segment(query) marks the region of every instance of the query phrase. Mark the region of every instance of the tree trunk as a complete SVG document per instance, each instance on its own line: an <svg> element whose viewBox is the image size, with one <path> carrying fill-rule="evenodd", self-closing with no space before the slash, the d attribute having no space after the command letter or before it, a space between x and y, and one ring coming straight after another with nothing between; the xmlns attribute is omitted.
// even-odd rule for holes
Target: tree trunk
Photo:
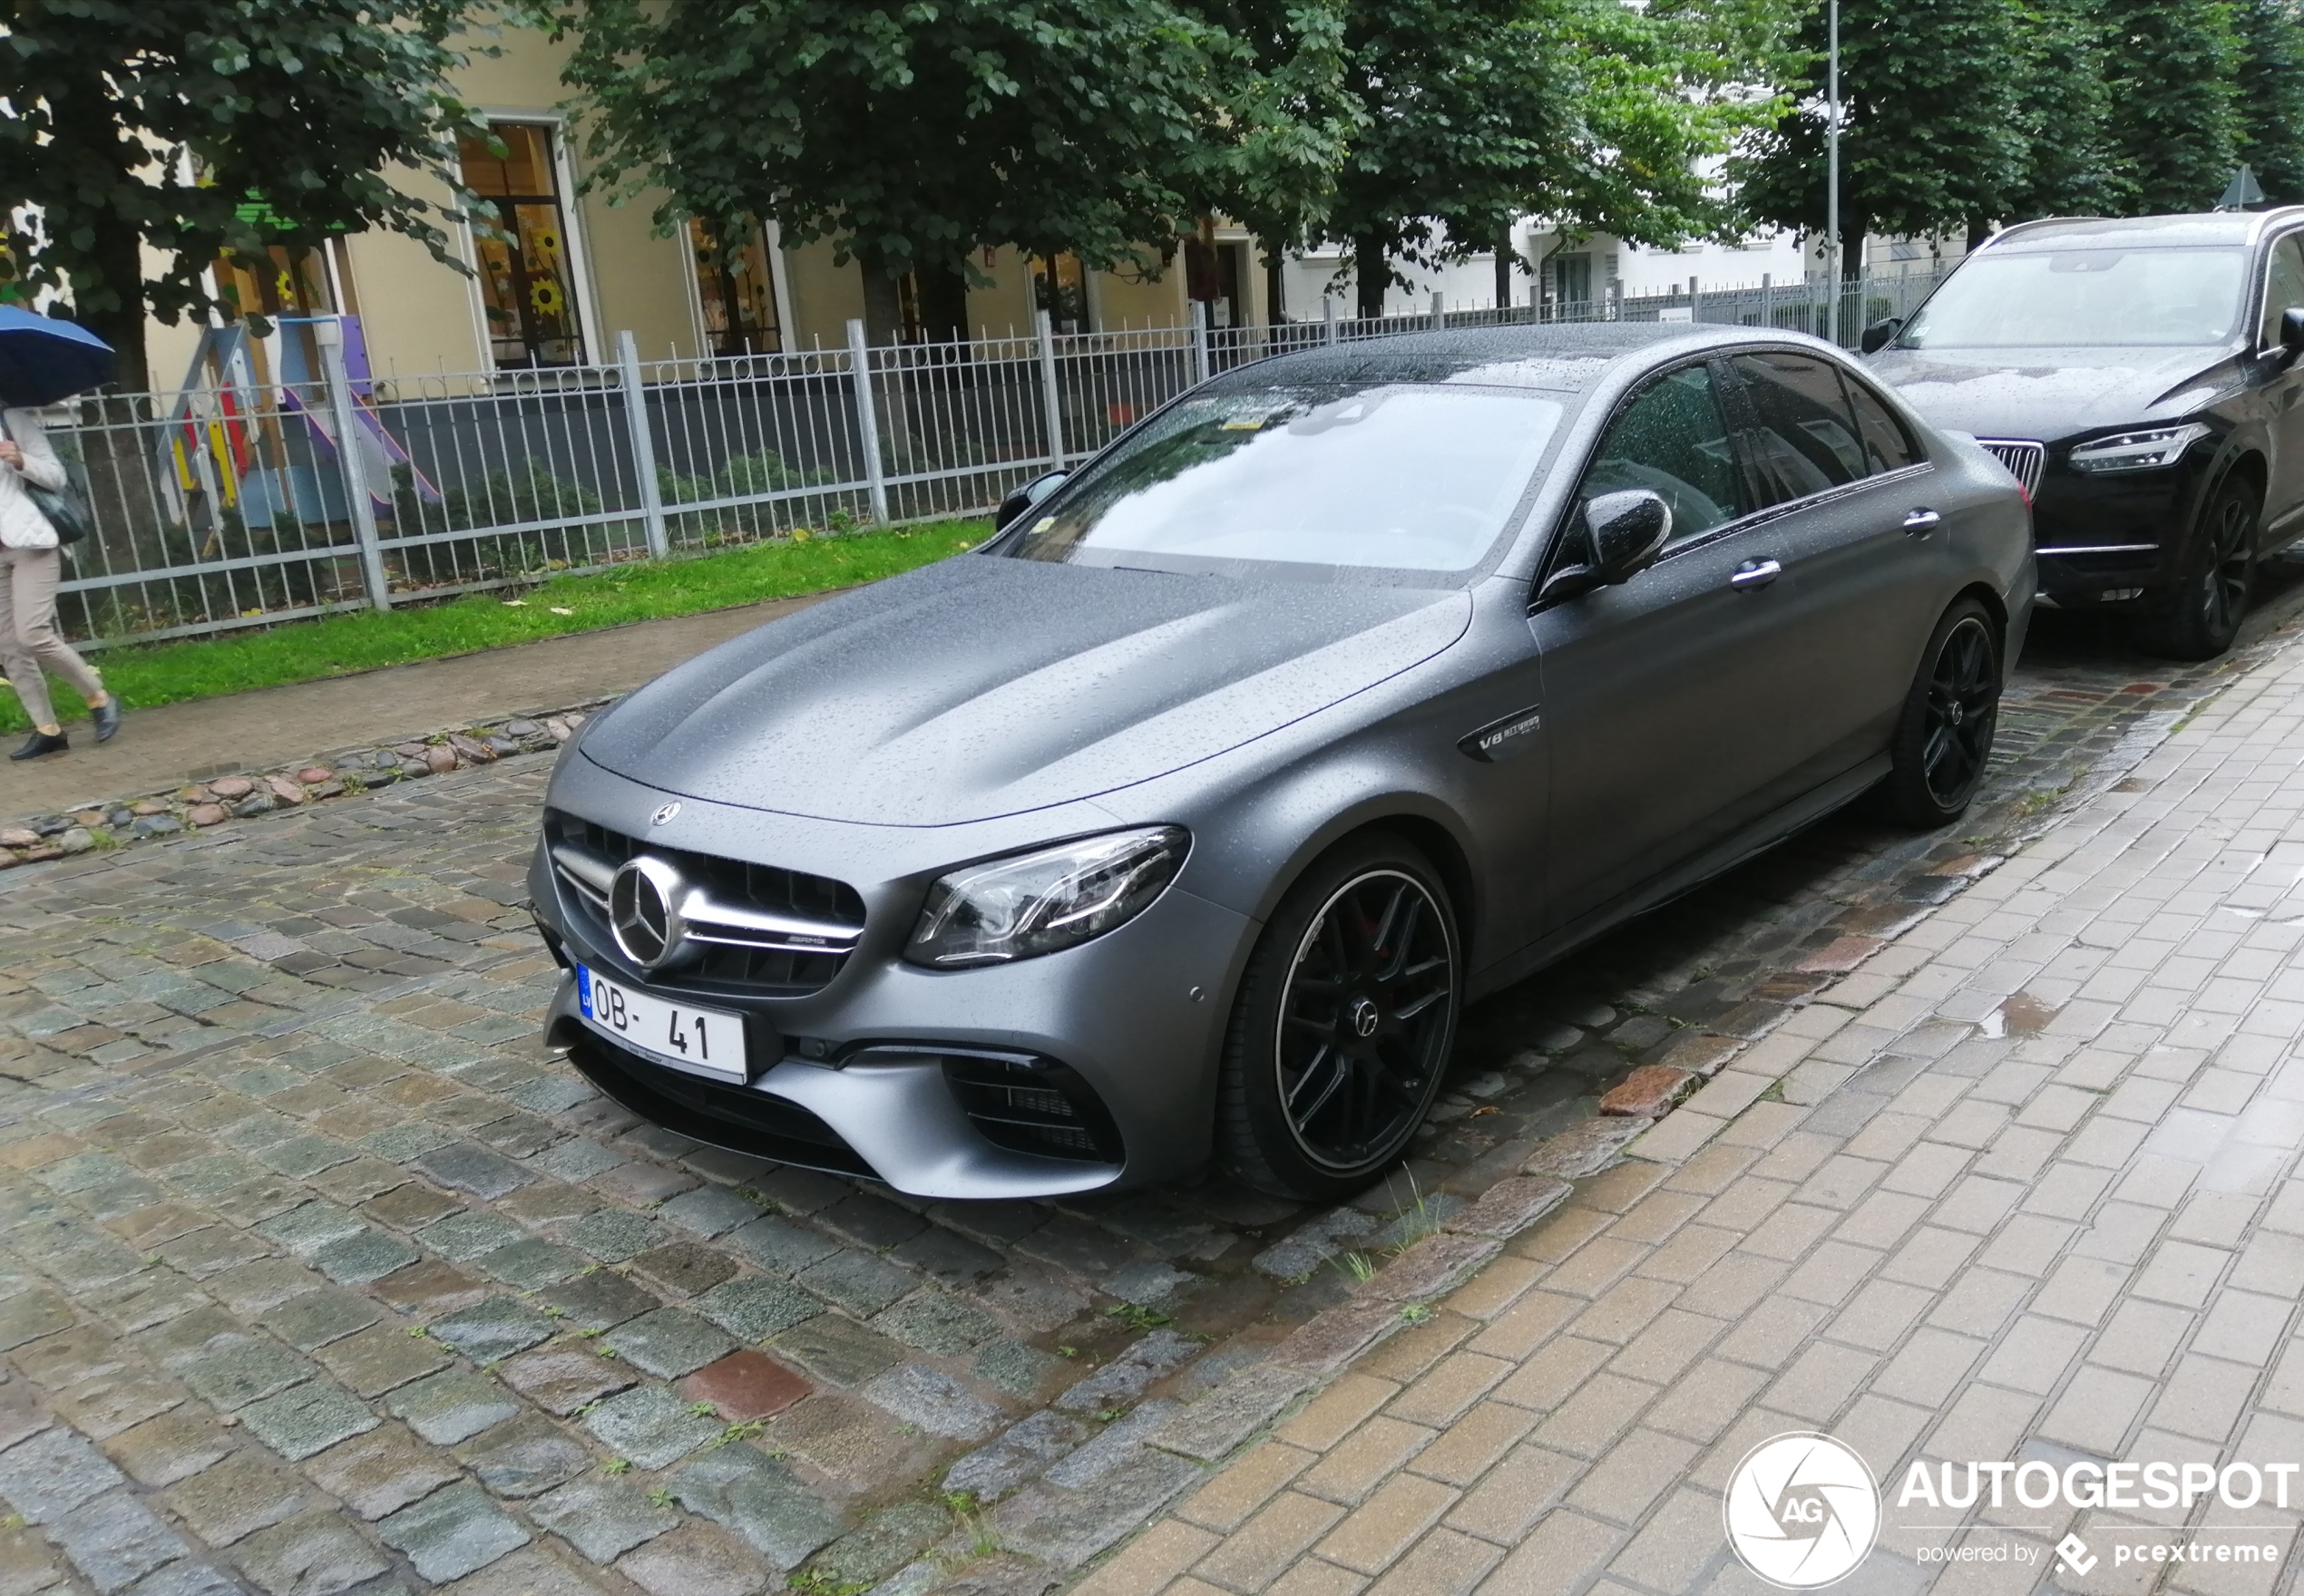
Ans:
<svg viewBox="0 0 2304 1596"><path fill-rule="evenodd" d="M884 257L876 251L860 252L858 259L864 287L864 317L867 344L874 347L886 347L899 344L903 331L899 276L891 272Z"/></svg>
<svg viewBox="0 0 2304 1596"><path fill-rule="evenodd" d="M1266 255L1264 261L1267 319L1267 325L1280 326L1285 323L1284 264L1281 256L1276 250Z"/></svg>
<svg viewBox="0 0 2304 1596"><path fill-rule="evenodd" d="M1996 229L1992 221L1980 218L1970 218L1967 223L1967 235L1966 248L1970 252L1977 250L1990 238Z"/></svg>
<svg viewBox="0 0 2304 1596"><path fill-rule="evenodd" d="M1356 313L1362 319L1381 318L1383 315L1385 297L1391 283L1391 271L1384 238L1375 234L1362 234L1353 240L1357 299Z"/></svg>
<svg viewBox="0 0 2304 1596"><path fill-rule="evenodd" d="M1494 265L1495 299L1499 311L1508 309L1513 302L1513 282L1514 268L1518 261L1517 252L1513 243L1511 224L1508 219L1500 229L1496 248Z"/></svg>

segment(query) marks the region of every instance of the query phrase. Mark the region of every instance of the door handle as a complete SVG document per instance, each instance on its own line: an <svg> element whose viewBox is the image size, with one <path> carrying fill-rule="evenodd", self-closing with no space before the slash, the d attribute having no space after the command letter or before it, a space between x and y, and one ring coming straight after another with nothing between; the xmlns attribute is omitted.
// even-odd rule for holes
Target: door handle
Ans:
<svg viewBox="0 0 2304 1596"><path fill-rule="evenodd" d="M1916 508L1908 514L1903 522L1903 529L1907 533L1916 536L1923 536L1939 527L1942 518L1937 511L1926 508Z"/></svg>
<svg viewBox="0 0 2304 1596"><path fill-rule="evenodd" d="M1730 587L1741 590L1757 589L1772 582L1782 574L1782 568L1780 562L1772 559L1745 560L1730 577Z"/></svg>

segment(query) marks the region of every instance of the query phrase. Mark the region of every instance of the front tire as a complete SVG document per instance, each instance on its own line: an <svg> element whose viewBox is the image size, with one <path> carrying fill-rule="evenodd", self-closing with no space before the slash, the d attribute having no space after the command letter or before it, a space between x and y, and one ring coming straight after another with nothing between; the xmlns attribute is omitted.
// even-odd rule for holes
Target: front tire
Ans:
<svg viewBox="0 0 2304 1596"><path fill-rule="evenodd" d="M1332 1202L1354 1194L1399 1158L1430 1109L1450 1053L1461 1003L1462 963L1452 903L1440 875L1420 852L1394 836L1372 835L1349 841L1316 861L1289 890L1260 937L1236 1000L1226 1040L1216 1124L1217 1158L1239 1179L1261 1191L1304 1202Z"/></svg>
<svg viewBox="0 0 2304 1596"><path fill-rule="evenodd" d="M1931 636L1891 740L1892 772L1882 786L1886 805L1892 817L1917 829L1930 830L1950 823L1966 812L1979 786L1993 745L2003 674L2001 631L1986 608L1975 598L1963 598L1948 610Z"/></svg>
<svg viewBox="0 0 2304 1596"><path fill-rule="evenodd" d="M2253 486L2243 479L2228 478L2210 502L2184 575L2176 584L2153 596L2153 608L2143 622L2140 640L2149 652L2175 661L2202 661L2221 657L2233 645L2248 606L2254 569L2260 501Z"/></svg>

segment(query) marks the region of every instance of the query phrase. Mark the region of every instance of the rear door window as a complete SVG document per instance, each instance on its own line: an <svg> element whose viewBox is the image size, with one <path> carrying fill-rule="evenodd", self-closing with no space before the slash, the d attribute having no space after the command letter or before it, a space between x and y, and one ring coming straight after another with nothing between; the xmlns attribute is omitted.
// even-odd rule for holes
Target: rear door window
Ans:
<svg viewBox="0 0 2304 1596"><path fill-rule="evenodd" d="M1579 487L1577 501L1579 528L1583 505L1597 496L1629 489L1649 489L1661 495L1673 511L1673 544L1702 534L1743 512L1736 465L1714 375L1710 364L1697 363L1671 371L1640 389L1609 424Z"/></svg>
<svg viewBox="0 0 2304 1596"><path fill-rule="evenodd" d="M1919 462L1921 456L1909 433L1884 401L1864 383L1841 371L1840 375L1851 406L1870 473L1878 474L1900 470Z"/></svg>
<svg viewBox="0 0 2304 1596"><path fill-rule="evenodd" d="M1732 363L1745 402L1746 418L1741 430L1760 508L1801 499L1853 482L1871 473L1837 368L1821 357L1794 352L1764 352L1734 356Z"/></svg>

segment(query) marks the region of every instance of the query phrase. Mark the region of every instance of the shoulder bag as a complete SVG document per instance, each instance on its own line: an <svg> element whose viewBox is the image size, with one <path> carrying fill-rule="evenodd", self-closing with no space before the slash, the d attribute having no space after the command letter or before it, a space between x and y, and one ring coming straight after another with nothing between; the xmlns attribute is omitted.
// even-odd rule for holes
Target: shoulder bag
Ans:
<svg viewBox="0 0 2304 1596"><path fill-rule="evenodd" d="M20 484L55 532L60 545L74 545L85 540L94 529L85 497L73 480L71 463L64 462L66 481L63 489L53 490L42 487L24 477ZM5 422L0 422L0 435L5 435Z"/></svg>

